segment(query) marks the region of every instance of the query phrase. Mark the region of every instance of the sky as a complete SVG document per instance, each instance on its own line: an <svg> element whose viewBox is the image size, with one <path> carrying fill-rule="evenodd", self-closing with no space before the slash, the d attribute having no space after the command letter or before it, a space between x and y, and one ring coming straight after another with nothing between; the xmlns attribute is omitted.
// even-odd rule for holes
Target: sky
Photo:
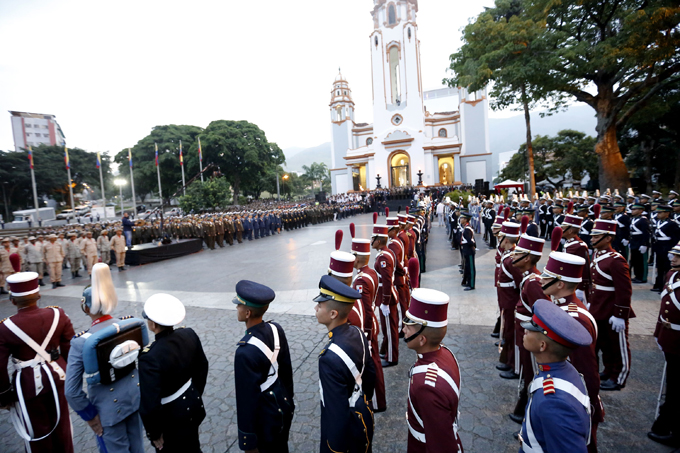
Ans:
<svg viewBox="0 0 680 453"><path fill-rule="evenodd" d="M9 110L54 114L65 135L67 146L114 153L136 144L158 124L187 124L205 127L213 120L246 120L258 125L281 148L315 146L330 140L330 91L339 67L352 88L356 122L372 122L370 48L373 0L294 0L290 1L182 0L124 0L105 2L86 0L0 0L0 119L0 150L14 150ZM487 6L493 6L493 0L420 0L417 18L424 90L440 88L448 74L449 56L461 46L461 29Z"/></svg>

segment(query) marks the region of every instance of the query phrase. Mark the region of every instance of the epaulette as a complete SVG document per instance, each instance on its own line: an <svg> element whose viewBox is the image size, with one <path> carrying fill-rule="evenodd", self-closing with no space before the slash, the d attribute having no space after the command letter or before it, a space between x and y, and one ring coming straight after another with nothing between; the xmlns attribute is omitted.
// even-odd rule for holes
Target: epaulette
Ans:
<svg viewBox="0 0 680 453"><path fill-rule="evenodd" d="M73 339L77 338L81 336L87 332L87 330L83 330L85 331L82 331L74 335Z"/></svg>
<svg viewBox="0 0 680 453"><path fill-rule="evenodd" d="M0 324L4 323L4 320L5 322L8 318L9 320L9 317L7 317L5 318L1 320L0 319Z"/></svg>
<svg viewBox="0 0 680 453"><path fill-rule="evenodd" d="M428 367L425 376L425 384L435 388L438 376L438 372L439 366L433 361Z"/></svg>
<svg viewBox="0 0 680 453"><path fill-rule="evenodd" d="M544 395L553 394L555 394L555 390L554 383L552 378L548 378L543 380L543 389Z"/></svg>
<svg viewBox="0 0 680 453"><path fill-rule="evenodd" d="M54 305L50 306L46 306L45 308L51 308L60 309L61 307Z"/></svg>
<svg viewBox="0 0 680 453"><path fill-rule="evenodd" d="M134 317L131 315L126 316L120 317L120 320L124 320L131 319Z"/></svg>
<svg viewBox="0 0 680 453"><path fill-rule="evenodd" d="M185 326L182 326L178 327L178 329L184 329L187 327Z"/></svg>
<svg viewBox="0 0 680 453"><path fill-rule="evenodd" d="M323 348L319 354L319 356L320 356L324 355L327 350L327 348L324 348L324 350Z"/></svg>
<svg viewBox="0 0 680 453"><path fill-rule="evenodd" d="M150 351L151 348L155 342L156 341L154 341L144 348L143 347L142 353L146 353Z"/></svg>

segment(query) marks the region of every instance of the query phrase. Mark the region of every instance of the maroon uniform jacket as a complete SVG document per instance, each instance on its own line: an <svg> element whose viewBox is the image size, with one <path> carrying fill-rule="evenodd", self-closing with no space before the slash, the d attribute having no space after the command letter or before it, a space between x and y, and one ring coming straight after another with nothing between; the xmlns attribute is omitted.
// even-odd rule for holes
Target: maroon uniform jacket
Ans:
<svg viewBox="0 0 680 453"><path fill-rule="evenodd" d="M375 315L373 308L378 292L378 276L376 272L368 266L363 266L359 271L352 284L352 288L358 291L362 296L361 302L363 317L363 324L362 329L366 334L370 342L375 337L377 338L379 331L379 324ZM352 311L354 313L356 308L355 306Z"/></svg>
<svg viewBox="0 0 680 453"><path fill-rule="evenodd" d="M676 354L680 354L680 272L673 270L668 272L663 289L659 316L654 334L664 353Z"/></svg>
<svg viewBox="0 0 680 453"><path fill-rule="evenodd" d="M396 258L392 251L387 246L385 248L379 251L376 257L374 267L379 277L379 286L378 297L376 301L376 305L396 305L398 301L394 286L395 264Z"/></svg>
<svg viewBox="0 0 680 453"><path fill-rule="evenodd" d="M408 443L408 453L446 453L463 451L460 439L458 435L457 418L460 393L460 372L457 360L451 351L442 346L439 350L423 354L418 354L418 360L411 369L410 374L407 420L409 430Z"/></svg>
<svg viewBox="0 0 680 453"><path fill-rule="evenodd" d="M533 315L533 304L540 299L547 299L542 289L540 273L536 267L522 274L523 276L520 286L520 299L516 306L516 313L531 318Z"/></svg>
<svg viewBox="0 0 680 453"><path fill-rule="evenodd" d="M398 233L397 238L400 240L404 247L404 251L403 262L404 267L407 267L408 263L409 256L408 256L410 244L410 238L407 231L403 230Z"/></svg>
<svg viewBox="0 0 680 453"><path fill-rule="evenodd" d="M514 310L519 300L519 288L523 277L521 272L512 264L513 258L509 251L506 251L502 258L498 274L498 280L496 285L497 289L498 301L500 308L504 310Z"/></svg>
<svg viewBox="0 0 680 453"><path fill-rule="evenodd" d="M596 251L590 264L591 290L589 300L590 305L589 311L597 321L606 321L612 316L626 320L636 316L631 308L632 286L628 263L621 255L610 248L609 250Z"/></svg>
<svg viewBox="0 0 680 453"><path fill-rule="evenodd" d="M587 244L577 236L566 241L563 248L564 252L584 258L586 262L582 278L582 282L578 285L577 289L582 290L587 296L589 293L589 289L591 284L590 277L590 273L586 271L590 266L590 253Z"/></svg>
<svg viewBox="0 0 680 453"><path fill-rule="evenodd" d="M402 286L406 284L406 278L405 280L406 272L403 264L404 262L405 248L403 242L398 238L390 239L387 246L393 253L396 256L396 261L394 283L397 286Z"/></svg>
<svg viewBox="0 0 680 453"><path fill-rule="evenodd" d="M411 229L407 231L407 236L409 240L407 249L406 250L406 255L408 259L415 257L415 254L416 232Z"/></svg>
<svg viewBox="0 0 680 453"><path fill-rule="evenodd" d="M600 381L597 354L596 355L597 326L594 318L590 315L585 306L573 293L567 297L559 299L553 299L553 302L566 311L587 329L592 338L592 342L590 346L576 348L569 357L572 364L576 369L583 376L593 410L591 415L592 419L599 422L603 421L604 415L604 410L599 398Z"/></svg>

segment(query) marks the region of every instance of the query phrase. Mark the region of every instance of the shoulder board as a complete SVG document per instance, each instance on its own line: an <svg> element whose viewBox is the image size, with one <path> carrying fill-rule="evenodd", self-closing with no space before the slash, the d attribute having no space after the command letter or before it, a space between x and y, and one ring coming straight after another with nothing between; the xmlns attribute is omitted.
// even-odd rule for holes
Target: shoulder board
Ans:
<svg viewBox="0 0 680 453"><path fill-rule="evenodd" d="M77 338L81 336L86 333L87 333L87 330L85 330L80 332L75 335L74 335L73 339Z"/></svg>
<svg viewBox="0 0 680 453"><path fill-rule="evenodd" d="M154 345L155 341L151 343L142 350L142 353L146 353L149 352L153 345Z"/></svg>
<svg viewBox="0 0 680 453"><path fill-rule="evenodd" d="M573 313L578 312L578 306L574 303L573 302L568 304L567 310L569 313Z"/></svg>
<svg viewBox="0 0 680 453"><path fill-rule="evenodd" d="M238 346L242 346L247 344L247 341L245 340L240 340L237 344Z"/></svg>
<svg viewBox="0 0 680 453"><path fill-rule="evenodd" d="M435 388L438 376L438 372L439 366L433 361L428 367L425 376L425 381L424 379L425 384Z"/></svg>
<svg viewBox="0 0 680 453"><path fill-rule="evenodd" d="M127 315L129 316L125 316L118 318L121 320L133 319L132 318L134 317L131 315Z"/></svg>
<svg viewBox="0 0 680 453"><path fill-rule="evenodd" d="M7 317L5 318L1 320L0 319L0 324L4 323L4 321L5 321L11 317Z"/></svg>
<svg viewBox="0 0 680 453"><path fill-rule="evenodd" d="M553 394L555 394L555 390L554 383L552 378L548 378L543 380L543 391L544 395Z"/></svg>
<svg viewBox="0 0 680 453"><path fill-rule="evenodd" d="M181 326L176 328L180 329L184 329L187 327L185 326Z"/></svg>
<svg viewBox="0 0 680 453"><path fill-rule="evenodd" d="M54 305L52 306L47 306L43 308L51 308L60 309L61 307Z"/></svg>

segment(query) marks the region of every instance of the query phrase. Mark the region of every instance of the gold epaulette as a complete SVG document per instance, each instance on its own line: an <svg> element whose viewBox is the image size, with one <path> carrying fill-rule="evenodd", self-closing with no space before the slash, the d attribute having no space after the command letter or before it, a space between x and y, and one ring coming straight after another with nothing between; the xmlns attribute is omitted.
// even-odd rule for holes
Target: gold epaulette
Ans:
<svg viewBox="0 0 680 453"><path fill-rule="evenodd" d="M73 339L77 338L81 336L87 332L87 330L84 330L74 335Z"/></svg>
<svg viewBox="0 0 680 453"><path fill-rule="evenodd" d="M0 324L4 323L4 320L5 322L8 318L9 320L9 317L7 317L5 318L1 320L0 319Z"/></svg>
<svg viewBox="0 0 680 453"><path fill-rule="evenodd" d="M123 320L131 319L134 317L131 315L127 315L129 316L124 316L119 319Z"/></svg>
<svg viewBox="0 0 680 453"><path fill-rule="evenodd" d="M149 352L149 351L155 342L156 341L152 342L142 350L142 353L146 353Z"/></svg>
<svg viewBox="0 0 680 453"><path fill-rule="evenodd" d="M60 309L61 307L54 305L52 306L48 306L44 308L51 308Z"/></svg>

